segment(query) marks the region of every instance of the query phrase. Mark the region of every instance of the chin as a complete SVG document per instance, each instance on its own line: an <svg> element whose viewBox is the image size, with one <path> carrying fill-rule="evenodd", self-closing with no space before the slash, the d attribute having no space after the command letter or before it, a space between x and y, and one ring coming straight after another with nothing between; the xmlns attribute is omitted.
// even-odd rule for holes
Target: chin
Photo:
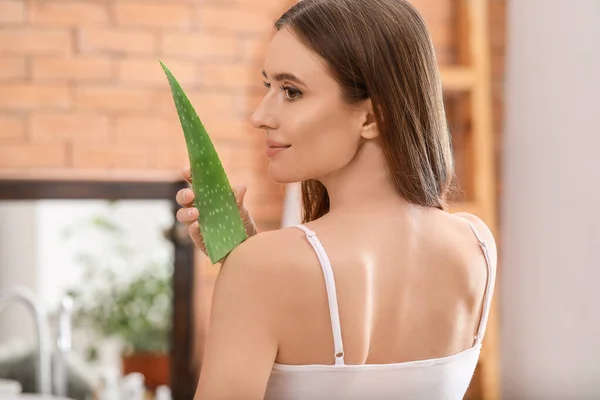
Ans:
<svg viewBox="0 0 600 400"><path fill-rule="evenodd" d="M298 171L292 171L283 167L279 165L275 165L271 162L268 168L268 174L272 181L279 184L289 184L298 182L305 179L296 172Z"/></svg>

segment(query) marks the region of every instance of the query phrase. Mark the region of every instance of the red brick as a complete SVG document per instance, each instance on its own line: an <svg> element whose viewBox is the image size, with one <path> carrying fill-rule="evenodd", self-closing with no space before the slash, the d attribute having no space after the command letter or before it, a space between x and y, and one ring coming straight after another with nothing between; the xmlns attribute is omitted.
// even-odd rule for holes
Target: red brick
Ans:
<svg viewBox="0 0 600 400"><path fill-rule="evenodd" d="M179 170L184 166L189 164L186 146L184 141L182 140L167 146L154 146L151 150L151 156L149 162L148 168L155 169L162 169L160 170L168 169Z"/></svg>
<svg viewBox="0 0 600 400"><path fill-rule="evenodd" d="M0 2L0 24L17 24L25 22L25 2L21 0L4 0Z"/></svg>
<svg viewBox="0 0 600 400"><path fill-rule="evenodd" d="M106 145L95 145L74 143L72 147L72 162L74 168L85 169L146 169L149 161L148 149L142 146L136 145L122 146Z"/></svg>
<svg viewBox="0 0 600 400"><path fill-rule="evenodd" d="M457 55L455 50L454 49L444 48L438 48L440 47L436 48L436 56L438 64L439 65L453 65L457 63Z"/></svg>
<svg viewBox="0 0 600 400"><path fill-rule="evenodd" d="M298 1L294 0L261 0L260 3L259 11L264 13L272 17L273 22ZM252 9L256 10L257 8L256 0L236 0L236 6L242 10L247 9Z"/></svg>
<svg viewBox="0 0 600 400"><path fill-rule="evenodd" d="M233 145L218 142L214 144L222 163L227 170L252 169L263 163L266 159L262 148L258 148L255 146Z"/></svg>
<svg viewBox="0 0 600 400"><path fill-rule="evenodd" d="M210 113L204 113L202 116L202 120L209 134L214 141L231 140L237 141L244 144L246 140L252 140L260 135L261 131L254 128L251 125L248 121L239 121L224 119L222 117L214 115Z"/></svg>
<svg viewBox="0 0 600 400"><path fill-rule="evenodd" d="M240 48L241 59L244 63L249 64L262 66L268 50L269 40L269 36L261 35L257 37L245 37L241 39L239 44Z"/></svg>
<svg viewBox="0 0 600 400"><path fill-rule="evenodd" d="M3 146L5 143L5 141L21 141L26 138L25 121L20 117L9 115L0 115L0 140L4 141Z"/></svg>
<svg viewBox="0 0 600 400"><path fill-rule="evenodd" d="M130 30L110 28L80 28L78 36L78 45L81 52L101 52L120 53L143 54L153 54L155 51L155 35L149 31Z"/></svg>
<svg viewBox="0 0 600 400"><path fill-rule="evenodd" d="M165 74L157 58L125 58L118 61L117 68L117 77L120 82L163 85L168 87L168 82ZM194 84L198 79L197 66L195 62L178 60L161 59L163 62L175 76L182 86Z"/></svg>
<svg viewBox="0 0 600 400"><path fill-rule="evenodd" d="M200 27L204 30L217 30L241 32L250 32L254 33L261 32L266 32L273 29L274 18L261 10L260 7L249 7L244 9L240 7L231 7L211 5L204 5L197 8L196 13Z"/></svg>
<svg viewBox="0 0 600 400"><path fill-rule="evenodd" d="M0 108L11 109L34 109L38 108L51 109L67 109L72 103L71 95L68 86L55 84L50 85L13 83L0 84L0 93L3 93L0 97Z"/></svg>
<svg viewBox="0 0 600 400"><path fill-rule="evenodd" d="M270 188L274 184L270 179L265 168L260 168L256 167L251 169L247 169L234 170L226 167L226 170L229 178L232 185L242 184L248 186L248 191L245 203L249 205L261 201L265 199L266 188Z"/></svg>
<svg viewBox="0 0 600 400"><path fill-rule="evenodd" d="M37 24L43 24L49 26L65 26L63 25L71 26L97 24L105 24L109 22L108 8L105 1L100 2L84 1L80 0L68 2L64 1L44 0L46 1L38 1L28 2L30 22Z"/></svg>
<svg viewBox="0 0 600 400"><path fill-rule="evenodd" d="M256 110L264 98L264 96L267 92L267 89L265 88L264 92L261 93L259 92L251 96L247 96L243 106L242 118L249 120L251 116Z"/></svg>
<svg viewBox="0 0 600 400"><path fill-rule="evenodd" d="M243 107L246 96L229 93L208 93L197 90L186 90L186 94L197 113L203 118L205 114L209 113L222 118L239 119L243 114ZM166 90L156 97L159 102L159 112L161 115L176 116L176 110L174 102L170 92Z"/></svg>
<svg viewBox="0 0 600 400"><path fill-rule="evenodd" d="M35 142L52 142L56 143L69 141L74 142L79 142L98 143L107 142L109 137L109 122L108 117L95 114L46 113L36 113L31 116L30 123L29 137Z"/></svg>
<svg viewBox="0 0 600 400"><path fill-rule="evenodd" d="M457 39L456 34L455 22L456 14L456 5L454 0L439 0L435 1L427 0L415 0L410 2L421 15L430 32L436 51L441 52L447 47L455 45Z"/></svg>
<svg viewBox="0 0 600 400"><path fill-rule="evenodd" d="M200 63L199 67L201 83L205 86L226 88L230 89L235 88L247 88L251 86L258 87L262 85L263 79L260 73L260 68L248 68L246 65L232 64Z"/></svg>
<svg viewBox="0 0 600 400"><path fill-rule="evenodd" d="M430 0L412 0L411 3L417 10L428 24L437 24L444 23L454 16L455 4L455 0L438 0L434 1Z"/></svg>
<svg viewBox="0 0 600 400"><path fill-rule="evenodd" d="M30 144L3 144L0 147L0 168L41 168L64 167L66 162L66 154L64 145Z"/></svg>
<svg viewBox="0 0 600 400"><path fill-rule="evenodd" d="M184 142L183 134L178 119L165 119L150 117L136 117L127 116L116 118L116 135L117 143L122 144L136 144L142 146L152 143L171 143Z"/></svg>
<svg viewBox="0 0 600 400"><path fill-rule="evenodd" d="M0 57L0 80L24 80L27 74L26 67L26 62L25 58L21 57L12 57Z"/></svg>
<svg viewBox="0 0 600 400"><path fill-rule="evenodd" d="M37 57L32 60L32 75L35 80L58 80L81 81L108 81L111 79L112 67L110 59L95 57L60 57L52 56L50 57Z"/></svg>
<svg viewBox="0 0 600 400"><path fill-rule="evenodd" d="M139 89L132 89L120 87L82 86L77 88L76 103L80 109L118 111L126 112L130 111L137 112L147 112L151 111L154 101L150 91Z"/></svg>
<svg viewBox="0 0 600 400"><path fill-rule="evenodd" d="M440 51L449 47L456 46L457 38L455 34L455 30L452 24L442 24L438 23L436 24L430 24L429 27L430 34L436 51Z"/></svg>
<svg viewBox="0 0 600 400"><path fill-rule="evenodd" d="M238 47L238 41L235 36L226 34L218 35L200 35L196 33L164 33L161 38L161 53L169 55L186 56L193 57L230 58L236 55Z"/></svg>
<svg viewBox="0 0 600 400"><path fill-rule="evenodd" d="M27 28L9 28L0 30L0 54L65 54L71 52L71 40L69 31L65 29L45 28L39 28L29 27Z"/></svg>
<svg viewBox="0 0 600 400"><path fill-rule="evenodd" d="M191 26L193 17L191 5L172 3L164 3L145 1L125 1L121 0L113 4L113 13L117 24L123 26L138 26L161 27L186 28Z"/></svg>

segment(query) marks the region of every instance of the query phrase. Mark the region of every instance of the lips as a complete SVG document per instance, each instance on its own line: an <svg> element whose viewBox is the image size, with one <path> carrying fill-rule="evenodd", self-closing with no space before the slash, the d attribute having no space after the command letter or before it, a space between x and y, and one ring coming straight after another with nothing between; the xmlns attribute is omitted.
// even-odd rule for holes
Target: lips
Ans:
<svg viewBox="0 0 600 400"><path fill-rule="evenodd" d="M266 150L266 153L267 157L271 158L280 153L292 146L288 145L286 146L268 146Z"/></svg>
<svg viewBox="0 0 600 400"><path fill-rule="evenodd" d="M271 158L275 156L276 154L280 153L290 147L291 147L291 145L273 140L274 139L267 139L266 142L267 147L266 152L267 157Z"/></svg>
<svg viewBox="0 0 600 400"><path fill-rule="evenodd" d="M267 139L266 142L267 146L271 148L283 148L290 147L291 145L273 140L274 139Z"/></svg>

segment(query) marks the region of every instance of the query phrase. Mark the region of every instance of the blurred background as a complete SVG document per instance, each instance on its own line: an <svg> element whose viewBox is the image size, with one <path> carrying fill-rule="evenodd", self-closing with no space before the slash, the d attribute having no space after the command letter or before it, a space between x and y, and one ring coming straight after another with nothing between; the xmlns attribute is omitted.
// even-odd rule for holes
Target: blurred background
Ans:
<svg viewBox="0 0 600 400"><path fill-rule="evenodd" d="M248 185L247 206L261 231L297 223L299 207L297 186L284 187L268 180L262 134L250 126L248 119L264 93L260 71L274 20L295 0L0 0L0 397L12 391L55 393L75 399L191 399L199 370L211 290L218 269L190 245L174 218L173 197L182 184L178 170L188 162L185 144L166 78L158 62L162 60L179 80L211 136L231 182ZM452 210L477 213L494 231L500 252L496 295L481 358L467 399L594 399L600 397L600 316L596 309L600 302L600 213L594 202L600 197L598 99L600 88L600 0L412 0L430 28L442 76L447 114L453 137L460 194L453 198Z"/></svg>

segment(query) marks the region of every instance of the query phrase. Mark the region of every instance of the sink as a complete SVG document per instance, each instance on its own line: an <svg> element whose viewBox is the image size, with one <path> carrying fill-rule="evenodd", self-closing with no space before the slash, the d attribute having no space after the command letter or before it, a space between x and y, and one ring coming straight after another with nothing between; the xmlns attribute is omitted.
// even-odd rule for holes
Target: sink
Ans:
<svg viewBox="0 0 600 400"><path fill-rule="evenodd" d="M0 399L3 400L74 400L69 398L61 397L57 397L49 395L31 394L25 394L21 393L21 385L17 381L0 379Z"/></svg>
<svg viewBox="0 0 600 400"><path fill-rule="evenodd" d="M7 395L1 394L1 399L4 400L74 400L69 398L61 397L57 397L49 395L29 394L17 394L13 395L11 394Z"/></svg>
<svg viewBox="0 0 600 400"><path fill-rule="evenodd" d="M12 395L16 394L21 393L22 389L22 388L21 384L17 381L14 380L0 379L0 398L3 398L5 394L6 395L8 394Z"/></svg>

